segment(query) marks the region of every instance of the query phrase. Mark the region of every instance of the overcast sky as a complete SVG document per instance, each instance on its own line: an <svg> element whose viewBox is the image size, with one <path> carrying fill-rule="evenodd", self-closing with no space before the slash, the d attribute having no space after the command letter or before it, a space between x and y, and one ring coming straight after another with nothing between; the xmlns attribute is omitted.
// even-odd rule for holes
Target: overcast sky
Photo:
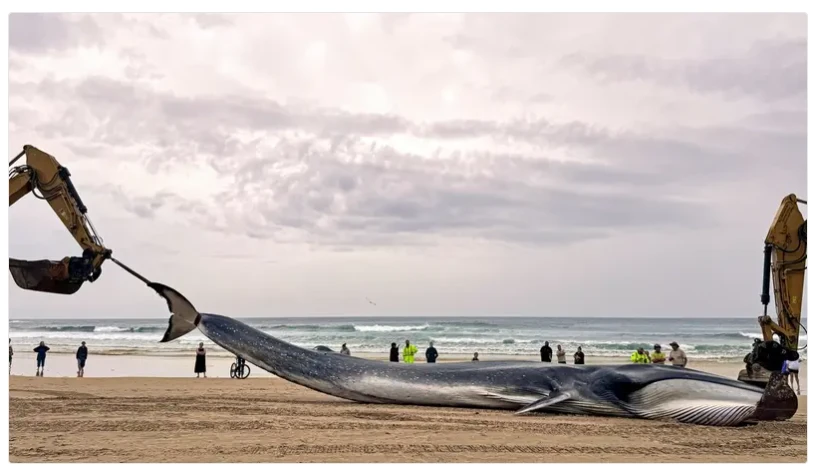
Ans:
<svg viewBox="0 0 821 471"><path fill-rule="evenodd" d="M414 15L257 14L231 15L10 15L10 156L29 143L55 155L71 172L96 227L115 256L150 278L178 288L202 311L238 316L392 315L693 316L758 316L763 239L783 195L807 193L807 19L803 14L582 14ZM166 317L165 302L110 262L99 280L70 297L21 291L9 276L11 317ZM10 256L24 259L58 258L81 253L48 205L30 196L10 209Z"/></svg>

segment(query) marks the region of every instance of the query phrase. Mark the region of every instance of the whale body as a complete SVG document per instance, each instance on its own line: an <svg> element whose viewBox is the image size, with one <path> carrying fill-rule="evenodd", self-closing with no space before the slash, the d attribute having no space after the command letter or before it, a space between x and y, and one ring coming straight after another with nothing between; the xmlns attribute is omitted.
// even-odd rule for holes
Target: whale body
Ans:
<svg viewBox="0 0 821 471"><path fill-rule="evenodd" d="M779 419L791 417L797 409L797 397L782 397L775 405L765 399L765 389L721 376L676 366L644 364L604 365L571 365L526 361L467 362L408 364L373 360L302 348L279 339L230 317L199 312L184 296L172 288L158 283L148 285L165 299L172 314L162 342L171 341L197 329L217 345L267 371L289 381L329 395L363 403L502 409L513 410L517 413L545 412L667 420L704 425L730 426L770 419L775 406Z"/></svg>

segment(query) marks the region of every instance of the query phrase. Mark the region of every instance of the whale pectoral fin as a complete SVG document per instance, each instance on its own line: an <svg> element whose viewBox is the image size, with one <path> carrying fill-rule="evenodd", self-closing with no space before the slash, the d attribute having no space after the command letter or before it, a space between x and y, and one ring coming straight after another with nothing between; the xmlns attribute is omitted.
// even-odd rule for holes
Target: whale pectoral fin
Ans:
<svg viewBox="0 0 821 471"><path fill-rule="evenodd" d="M546 408L571 398L571 394L567 392L563 392L558 394L545 397L521 408L514 413L517 415L527 413Z"/></svg>

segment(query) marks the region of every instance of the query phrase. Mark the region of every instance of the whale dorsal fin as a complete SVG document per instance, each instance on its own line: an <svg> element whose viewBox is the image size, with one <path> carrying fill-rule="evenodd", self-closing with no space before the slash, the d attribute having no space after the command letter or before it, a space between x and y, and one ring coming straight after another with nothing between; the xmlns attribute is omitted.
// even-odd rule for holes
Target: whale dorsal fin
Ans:
<svg viewBox="0 0 821 471"><path fill-rule="evenodd" d="M515 414L522 414L546 408L571 398L571 394L568 392L563 392L556 394L552 394L525 406L515 412Z"/></svg>

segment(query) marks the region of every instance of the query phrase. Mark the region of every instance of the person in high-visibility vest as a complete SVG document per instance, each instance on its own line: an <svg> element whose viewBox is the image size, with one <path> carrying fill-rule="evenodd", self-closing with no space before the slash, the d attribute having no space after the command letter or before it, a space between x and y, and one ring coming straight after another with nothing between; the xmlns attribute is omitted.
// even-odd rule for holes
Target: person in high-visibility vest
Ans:
<svg viewBox="0 0 821 471"><path fill-rule="evenodd" d="M409 340L406 340L404 349L403 350L403 361L406 363L414 363L415 358L414 357L417 352L417 347L410 344Z"/></svg>
<svg viewBox="0 0 821 471"><path fill-rule="evenodd" d="M654 351L650 354L651 362L654 364L665 364L667 357L661 350L661 346L658 344L654 344Z"/></svg>
<svg viewBox="0 0 821 471"><path fill-rule="evenodd" d="M633 352L631 355L630 362L635 363L645 364L649 363L649 359L645 353L643 348L639 347L637 351Z"/></svg>

